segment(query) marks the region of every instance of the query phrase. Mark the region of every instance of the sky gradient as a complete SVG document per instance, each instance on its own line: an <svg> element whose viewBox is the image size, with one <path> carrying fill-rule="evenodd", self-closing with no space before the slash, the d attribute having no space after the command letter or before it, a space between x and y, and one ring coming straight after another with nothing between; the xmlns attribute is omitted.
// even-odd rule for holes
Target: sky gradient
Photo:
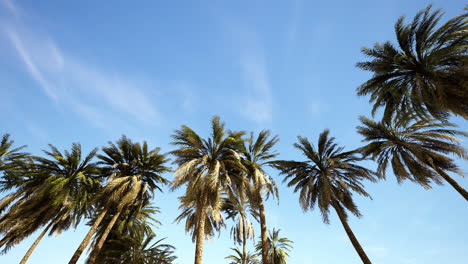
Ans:
<svg viewBox="0 0 468 264"><path fill-rule="evenodd" d="M305 136L315 143L320 132L328 128L340 144L351 150L361 145L361 138L355 131L359 115L371 115L367 97L356 97L355 88L371 76L355 67L356 62L366 60L360 52L361 47L388 40L394 41L393 26L399 16L406 15L410 19L419 10L433 2L435 8L444 8L445 20L461 13L466 2L461 0L439 1L406 0L378 1L367 0L343 1L118 1L0 0L0 134L8 132L19 145L27 144L29 153L38 154L51 142L60 149L70 148L72 142L80 142L86 150L102 146L124 134L137 141L146 140L154 147L161 147L163 152L171 152L170 134L184 123L206 138L212 115L219 115L229 129L251 131L270 130L281 139L277 147L281 159L303 159L292 146L298 135ZM381 264L438 264L442 263L468 264L468 237L466 201L449 186L436 186L430 191L408 182L398 185L390 172L387 181L365 184L373 200L355 197L363 215L361 219L350 217L350 225L372 261ZM336 215L332 211L329 225L323 225L319 211L302 213L295 194L283 184L276 171L268 170L280 185L280 201L267 201L267 227L281 229L281 234L295 242L288 264L328 264L361 263ZM170 192L166 187L163 193L157 193L153 202L162 209L156 217L163 223L156 231L159 237L168 237L166 241L177 247L178 264L192 263L195 246L184 232L184 225L172 223L179 213L177 198L183 191ZM80 243L89 227L82 225L76 231L70 230L57 237L45 237L28 261L33 264L66 263ZM205 245L204 264L225 263L234 242L229 239L229 228ZM0 263L17 263L38 234L35 234L5 254L0 256ZM454 117L461 130L468 131L467 121ZM461 185L468 189L468 179L455 176ZM468 171L466 161L457 161L464 171Z"/></svg>

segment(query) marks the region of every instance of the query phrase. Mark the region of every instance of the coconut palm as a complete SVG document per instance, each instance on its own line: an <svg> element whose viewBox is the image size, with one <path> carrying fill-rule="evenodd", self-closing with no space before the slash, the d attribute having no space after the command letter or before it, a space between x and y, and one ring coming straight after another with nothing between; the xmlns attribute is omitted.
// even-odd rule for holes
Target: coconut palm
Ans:
<svg viewBox="0 0 468 264"><path fill-rule="evenodd" d="M246 252L243 250L238 249L240 248L231 248L234 252L235 253L224 258L230 260L230 264L260 264L259 260L258 259L259 253Z"/></svg>
<svg viewBox="0 0 468 264"><path fill-rule="evenodd" d="M364 141L369 143L362 148L363 155L370 156L378 163L378 174L385 178L385 173L388 165L390 164L399 183L406 179L418 183L427 189L431 188L431 181L439 185L445 180L463 196L468 201L468 192L446 173L451 172L461 175L463 175L459 168L447 154L452 154L466 159L466 153L463 147L458 142L456 135L467 136L468 134L451 128L455 127L454 124L442 122L435 120L416 120L411 123L404 122L387 124L383 122L376 122L364 117L360 117L362 125L357 127L358 133L364 136Z"/></svg>
<svg viewBox="0 0 468 264"><path fill-rule="evenodd" d="M247 177L250 179L252 188L246 188L249 192L249 197L251 204L258 212L260 223L260 235L262 247L262 263L268 263L268 244L267 242L268 236L264 203L265 200L272 196L279 199L278 190L275 181L264 170L265 165L269 165L272 159L276 157L278 154L273 148L280 139L276 136L270 138L270 131L264 130L259 133L256 138L252 132L250 135L239 148L242 155L242 162L246 170Z"/></svg>
<svg viewBox="0 0 468 264"><path fill-rule="evenodd" d="M268 250L269 259L269 264L286 264L289 256L289 252L291 251L293 241L290 240L284 237L280 237L279 234L280 230L272 229L274 230L269 232L268 243L269 252ZM257 251L261 252L262 248L262 244L258 243L256 247Z"/></svg>
<svg viewBox="0 0 468 264"><path fill-rule="evenodd" d="M211 137L207 139L201 138L197 133L187 126L183 126L172 135L173 140L172 144L179 148L170 153L176 157L174 163L179 166L175 172L175 176L171 184L171 189L174 190L186 184L185 197L190 201L191 197L196 197L196 201L190 206L193 206L194 219L186 218L196 222L192 223L195 227L196 233L194 233L196 245L195 252L195 264L202 264L203 243L206 235L207 220L208 210L211 210L211 215L217 215L221 207L222 192L227 190L231 184L237 181L239 174L238 172L243 170L239 154L234 150L241 140L242 132L226 132L224 123L221 123L219 117L215 116L212 120L211 131ZM189 225L187 221L186 227Z"/></svg>
<svg viewBox="0 0 468 264"><path fill-rule="evenodd" d="M299 142L293 145L300 150L307 160L305 161L276 161L275 165L285 177L284 181L287 182L288 187L294 187L294 192L299 192L299 203L304 211L311 210L317 205L322 215L323 222L329 224L329 213L330 207L334 208L337 213L342 224L354 247L364 264L371 263L352 231L347 222L347 210L358 217L362 216L352 198L353 192L362 195L366 197L370 197L363 187L362 180L368 180L375 181L374 174L372 171L356 164L356 162L363 159L358 157L356 151L349 151L345 152L343 147L339 147L335 142L334 138L329 136L329 130L324 130L319 137L317 147L311 144L307 138L298 137Z"/></svg>
<svg viewBox="0 0 468 264"><path fill-rule="evenodd" d="M228 196L223 205L222 209L226 214L228 219L232 219L235 223L231 229L231 236L234 240L235 243L242 244L242 256L248 256L247 247L247 241L249 238L254 239L254 227L249 217L249 214L254 216L256 219L256 214L253 210L249 201L246 196L241 193L237 195L232 194ZM247 264L247 259L243 257L243 261L239 264Z"/></svg>
<svg viewBox="0 0 468 264"><path fill-rule="evenodd" d="M26 165L26 167L33 167L28 170L23 170L23 184L16 192L21 194L8 211L0 219L0 231L4 232L4 237L0 242L0 246L7 250L40 228L46 226L24 256L20 263L25 263L46 233L57 234L71 227L76 227L82 218L87 216L87 204L92 196L100 186L100 182L97 177L99 173L96 163L92 162L97 150L93 150L83 158L81 145L73 143L71 151L60 152L56 147L49 144L51 151L44 151L47 157L33 157L34 163Z"/></svg>
<svg viewBox="0 0 468 264"><path fill-rule="evenodd" d="M404 24L404 17L400 17L395 25L395 30L398 46L397 48L389 42L377 44L372 48L363 48L362 52L372 60L358 63L357 67L374 73L373 77L361 85L357 90L359 95L370 95L370 101L374 103L373 114L379 107L384 107L383 121L388 122L394 117L418 116L427 118L429 116L439 119L444 119L451 113L468 118L467 60L468 43L467 24L468 13L457 16L449 20L438 28L438 24L443 14L440 10L433 11L430 4L426 9L419 11L410 24Z"/></svg>
<svg viewBox="0 0 468 264"><path fill-rule="evenodd" d="M115 143L109 142L107 147L102 148L104 155L98 155L103 176L107 178L107 183L95 197L95 206L100 211L92 226L73 256L69 263L76 263L81 254L89 243L92 237L107 214L112 214L112 217L99 239L94 245L88 263L94 263L111 230L123 212L128 208L132 206L137 206L152 198L154 194L154 190L161 190L160 186L169 182L161 174L170 171L168 167L164 166L167 162L166 155L159 154L160 148L149 150L148 145L145 140L142 144L133 142L124 136Z"/></svg>

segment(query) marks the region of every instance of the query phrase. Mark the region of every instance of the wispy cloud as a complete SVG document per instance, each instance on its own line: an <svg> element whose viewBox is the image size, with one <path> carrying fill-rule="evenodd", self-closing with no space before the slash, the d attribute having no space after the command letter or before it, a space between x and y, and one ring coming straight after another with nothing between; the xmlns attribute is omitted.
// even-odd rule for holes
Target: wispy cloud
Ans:
<svg viewBox="0 0 468 264"><path fill-rule="evenodd" d="M70 52L62 48L49 35L36 33L41 30L27 23L26 15L22 15L21 21L13 19L4 24L1 30L10 42L19 59L31 77L51 100L65 108L69 108L81 116L97 125L109 119L115 120L117 116L148 123L158 122L161 118L147 95L147 91L152 88L148 81L141 78L136 78L120 72L112 72L96 65L91 62L79 59ZM17 16L18 9L10 0L0 0L5 7L9 10L12 16Z"/></svg>
<svg viewBox="0 0 468 264"><path fill-rule="evenodd" d="M249 95L246 99L242 112L244 115L259 123L268 123L272 121L272 99L271 88L264 60L257 56L249 56L241 59L241 66L242 74L247 84L251 89L248 93Z"/></svg>
<svg viewBox="0 0 468 264"><path fill-rule="evenodd" d="M10 0L0 0L0 5L3 5L14 17L18 17L19 11L18 7Z"/></svg>
<svg viewBox="0 0 468 264"><path fill-rule="evenodd" d="M27 49L15 30L12 28L6 28L5 30L8 38L10 39L12 43L14 48L17 52L20 58L31 75L34 80L37 81L46 94L53 99L55 100L59 99L55 91L53 91L52 85L46 80L38 66L34 61L30 53Z"/></svg>
<svg viewBox="0 0 468 264"><path fill-rule="evenodd" d="M176 93L176 95L181 102L181 106L184 111L189 113L194 111L198 102L199 99L196 93L194 93L194 88L191 84L184 82L179 82L174 85L173 84L173 89Z"/></svg>
<svg viewBox="0 0 468 264"><path fill-rule="evenodd" d="M293 5L292 13L290 23L287 31L286 44L286 56L289 57L294 49L296 41L299 28L299 23L302 17L302 13L301 12L303 5L303 1L301 0L294 0Z"/></svg>
<svg viewBox="0 0 468 264"><path fill-rule="evenodd" d="M237 23L230 23L228 26L229 36L236 45L241 75L247 88L244 93L245 97L241 98L240 111L245 117L254 121L260 124L271 123L273 116L273 100L272 89L269 76L263 47L256 32L250 27Z"/></svg>
<svg viewBox="0 0 468 264"><path fill-rule="evenodd" d="M382 259L386 258L389 255L390 251L388 248L384 247L375 247L370 246L372 247L366 247L366 250L371 254L377 258Z"/></svg>

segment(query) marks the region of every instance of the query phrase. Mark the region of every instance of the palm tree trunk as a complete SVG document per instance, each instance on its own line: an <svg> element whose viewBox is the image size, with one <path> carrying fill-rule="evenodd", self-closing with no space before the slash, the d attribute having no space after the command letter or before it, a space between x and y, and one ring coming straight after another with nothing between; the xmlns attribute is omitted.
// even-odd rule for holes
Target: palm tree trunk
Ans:
<svg viewBox="0 0 468 264"><path fill-rule="evenodd" d="M344 228L350 240L361 259L364 264L371 264L371 262L364 251L347 222L341 208L338 205L334 204L332 205L335 209Z"/></svg>
<svg viewBox="0 0 468 264"><path fill-rule="evenodd" d="M52 226L56 223L56 221L52 221L41 233L37 239L36 239L32 245L28 250L20 262L20 264L25 264L37 246L41 240Z"/></svg>
<svg viewBox="0 0 468 264"><path fill-rule="evenodd" d="M85 249L89 243L93 235L102 221L104 217L107 213L107 211L105 208L98 217L93 224L93 225L79 246L70 260L68 264L76 264L82 253Z"/></svg>
<svg viewBox="0 0 468 264"><path fill-rule="evenodd" d="M206 220L207 202L207 198L205 193L202 198L202 203L198 221L198 228L196 238L195 258L194 263L197 264L202 264L203 250L203 246L205 238L205 224Z"/></svg>
<svg viewBox="0 0 468 264"><path fill-rule="evenodd" d="M460 196L461 194L468 202L468 192L461 186L452 178L446 173L442 170L436 166L432 165L432 168L438 172L455 190L459 192Z"/></svg>
<svg viewBox="0 0 468 264"><path fill-rule="evenodd" d="M246 246L247 235L246 234L245 219L244 218L243 225L243 242L242 240L243 244L243 259L242 264L247 264L247 260L246 257L247 253Z"/></svg>
<svg viewBox="0 0 468 264"><path fill-rule="evenodd" d="M87 260L87 264L94 264L109 234L124 208L120 208L120 209L113 217L107 226L104 232L99 239L98 243L95 246L88 261Z"/></svg>
<svg viewBox="0 0 468 264"><path fill-rule="evenodd" d="M265 264L269 264L268 259L268 238L266 222L265 210L263 200L260 194L260 192L257 193L258 197L259 205L260 220L261 234L262 254L262 263Z"/></svg>

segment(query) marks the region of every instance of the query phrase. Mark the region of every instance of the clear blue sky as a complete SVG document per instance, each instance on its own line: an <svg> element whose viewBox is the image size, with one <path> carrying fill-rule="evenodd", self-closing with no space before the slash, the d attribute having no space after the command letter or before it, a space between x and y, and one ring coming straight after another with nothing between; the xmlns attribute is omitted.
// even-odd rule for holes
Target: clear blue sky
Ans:
<svg viewBox="0 0 468 264"><path fill-rule="evenodd" d="M361 46L369 46L379 41L394 40L393 25L399 16L405 14L410 17L431 2L446 11L445 19L461 13L466 2L461 0L422 1L418 0L366 1L146 1L70 1L0 0L0 133L10 132L18 144L27 144L30 152L37 154L50 142L62 149L69 147L72 142L81 142L87 150L100 146L125 134L135 140L145 140L167 152L171 150L169 135L182 124L186 124L206 137L212 115L220 115L230 129L257 130L267 128L281 137L278 149L283 159L302 159L292 147L298 134L315 140L321 131L327 127L342 145L352 148L360 146L360 137L354 132L360 115L369 115L370 107L366 98L357 98L354 89L371 75L355 68L355 63L364 59L360 52ZM430 192L410 183L398 185L390 173L388 181L366 185L374 200L356 198L363 215L362 219L350 218L350 225L373 261L380 264L415 264L468 264L468 213L466 202L449 186L435 186ZM330 225L323 224L318 211L303 213L299 207L296 195L280 183L280 203L269 201L267 215L268 227L281 228L281 233L295 242L289 264L339 264L360 262L339 221L332 211ZM180 264L193 263L194 246L189 236L184 234L184 224L172 224L178 213L176 199L182 192L157 193L154 203L163 211L157 217L164 224L155 231L176 246ZM31 264L66 263L84 236L88 226L81 226L75 231L71 230L56 237L45 237L30 259ZM207 264L228 263L224 258L232 245L227 229L220 236L206 243L204 259ZM0 263L17 263L38 234L34 235L0 258ZM468 189L468 179L457 177L459 183ZM467 132L467 121L454 119ZM468 172L466 162L458 162ZM275 171L270 172L281 183Z"/></svg>

